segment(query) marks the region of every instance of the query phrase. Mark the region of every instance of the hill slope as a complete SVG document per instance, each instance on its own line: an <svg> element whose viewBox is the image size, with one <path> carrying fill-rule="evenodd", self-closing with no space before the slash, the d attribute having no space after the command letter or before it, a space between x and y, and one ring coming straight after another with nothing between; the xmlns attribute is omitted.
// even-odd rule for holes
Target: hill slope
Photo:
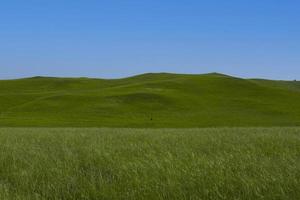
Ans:
<svg viewBox="0 0 300 200"><path fill-rule="evenodd" d="M147 74L121 79L108 80L102 79L37 77L14 80L0 80L0 126L11 126L68 127L200 127L223 126L300 126L300 83L295 81L289 81L251 80L232 77L220 74L188 75L160 73L162 74Z"/></svg>

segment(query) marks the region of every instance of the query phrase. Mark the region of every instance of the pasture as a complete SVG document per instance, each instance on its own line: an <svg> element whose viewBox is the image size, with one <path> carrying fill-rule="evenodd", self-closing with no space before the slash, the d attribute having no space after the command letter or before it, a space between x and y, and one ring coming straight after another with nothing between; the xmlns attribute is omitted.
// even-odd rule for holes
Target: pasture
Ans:
<svg viewBox="0 0 300 200"><path fill-rule="evenodd" d="M128 128L186 128L209 127L264 127L283 126L287 127L300 125L300 84L296 81L280 81L245 79L238 78L215 73L198 75L174 74L160 73L162 74L144 74L132 77L120 79L61 78L47 77L37 77L13 80L0 80L0 127L105 127Z"/></svg>
<svg viewBox="0 0 300 200"><path fill-rule="evenodd" d="M47 199L84 199L88 200L99 199L205 199L211 200L224 199L262 199L266 200L282 199L293 200L300 199L300 128L219 128L197 129L127 129L105 128L0 128L0 199L22 200Z"/></svg>

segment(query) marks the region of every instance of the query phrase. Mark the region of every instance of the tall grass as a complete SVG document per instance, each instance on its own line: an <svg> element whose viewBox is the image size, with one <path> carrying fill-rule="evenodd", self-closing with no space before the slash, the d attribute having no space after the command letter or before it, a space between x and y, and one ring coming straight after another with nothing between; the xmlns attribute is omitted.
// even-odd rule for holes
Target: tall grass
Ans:
<svg viewBox="0 0 300 200"><path fill-rule="evenodd" d="M0 199L85 199L89 200L98 199L239 199L300 199L300 128L244 128L194 129L79 129L67 128L63 129L55 128L1 128L0 133Z"/></svg>

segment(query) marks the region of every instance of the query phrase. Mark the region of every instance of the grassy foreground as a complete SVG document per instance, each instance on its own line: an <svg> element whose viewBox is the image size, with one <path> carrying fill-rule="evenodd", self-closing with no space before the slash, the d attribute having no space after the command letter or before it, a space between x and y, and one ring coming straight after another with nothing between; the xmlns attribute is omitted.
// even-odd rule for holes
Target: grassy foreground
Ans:
<svg viewBox="0 0 300 200"><path fill-rule="evenodd" d="M300 199L300 128L234 128L202 129L84 129L68 128L64 129L56 128L49 129L43 128L1 128L0 133L0 199L85 199L89 200L98 199L228 199Z"/></svg>
<svg viewBox="0 0 300 200"><path fill-rule="evenodd" d="M219 74L189 75L160 73L162 74L145 74L128 78L111 80L80 78L61 78L41 77L13 80L0 80L0 127L103 127L174 128L219 127L233 127L300 126L300 81L275 81L242 79Z"/></svg>

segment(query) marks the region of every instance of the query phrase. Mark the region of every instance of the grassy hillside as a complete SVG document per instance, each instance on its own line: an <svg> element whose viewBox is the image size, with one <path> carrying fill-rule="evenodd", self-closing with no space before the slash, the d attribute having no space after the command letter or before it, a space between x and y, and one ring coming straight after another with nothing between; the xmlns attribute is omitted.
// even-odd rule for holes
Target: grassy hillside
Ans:
<svg viewBox="0 0 300 200"><path fill-rule="evenodd" d="M0 126L18 127L26 126L49 127L55 126L68 127L199 127L222 126L300 126L300 82L291 81L247 80L219 74L191 75L169 74L162 73L160 74L145 74L128 78L111 80L79 78L64 78L36 77L24 79L0 81Z"/></svg>
<svg viewBox="0 0 300 200"><path fill-rule="evenodd" d="M253 200L267 200L282 199L293 200L300 199L300 144L300 128L247 128L187 129L128 129L66 128L0 128L0 181L0 199L10 200L55 199L80 199L84 200L113 199L167 199L190 200L194 199L217 200L230 200L234 199Z"/></svg>

